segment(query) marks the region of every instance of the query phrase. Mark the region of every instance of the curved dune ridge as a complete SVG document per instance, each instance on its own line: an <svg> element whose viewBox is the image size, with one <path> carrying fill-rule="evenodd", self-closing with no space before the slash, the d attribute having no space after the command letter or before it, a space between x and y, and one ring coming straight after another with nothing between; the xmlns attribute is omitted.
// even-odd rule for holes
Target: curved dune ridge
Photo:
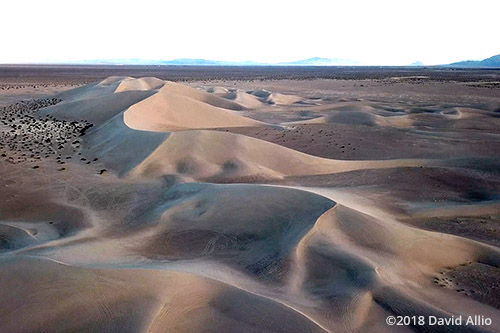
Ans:
<svg viewBox="0 0 500 333"><path fill-rule="evenodd" d="M175 83L152 78L111 77L98 83L69 91L61 94L62 102L56 105L45 109L39 113L43 116L52 116L70 120L78 121L84 118L94 124L101 124L110 119L123 111L126 124L133 129L165 132L195 128L259 126L264 123L245 117L234 110L245 110L244 106L201 90Z"/></svg>
<svg viewBox="0 0 500 333"><path fill-rule="evenodd" d="M203 90L154 78L111 77L103 81L59 94L62 102L36 112L50 120L89 121L94 124L78 137L82 146L68 154L59 154L56 163L66 162L64 171L0 164L2 196L0 208L0 332L71 331L116 332L195 332L199 331L276 332L406 332L413 328L386 325L387 316L434 316L442 318L476 315L492 318L492 326L452 327L450 331L500 332L500 312L485 287L484 272L499 273L500 251L496 246L454 234L421 229L405 222L414 219L457 218L452 227L461 227L461 216L481 216L490 224L500 212L500 205L493 182L486 193L461 193L460 172L467 172L467 181L486 178L484 169L467 169L467 163L451 164L450 160L408 159L337 160L310 155L272 142L230 131L255 129L263 138L293 131L293 123L349 125L365 131L368 126L391 126L402 132L420 116L364 102L321 106L319 118L294 122L284 116L272 124L250 118L259 112L302 109L300 96L279 94L269 91L210 88ZM434 114L445 120L484 116L485 110L450 107ZM476 265L485 268L468 287L455 280L457 268L470 269ZM414 329L433 331L437 327L425 325ZM409 188L413 191L411 199L400 194ZM446 179L446 167L456 172ZM313 183L323 187L302 186Z"/></svg>
<svg viewBox="0 0 500 333"><path fill-rule="evenodd" d="M165 85L165 81L152 77L148 77L146 78L138 78L140 79L129 78L120 81L120 83L114 92L132 91L143 90L149 90L158 89Z"/></svg>
<svg viewBox="0 0 500 333"><path fill-rule="evenodd" d="M156 177L167 174L180 174L196 179L223 178L243 179L247 177L268 178L281 178L285 176L335 173L363 169L389 168L405 166L416 166L427 165L430 161L420 160L356 161L344 161L321 158L303 153L258 139L236 134L211 131L187 131L173 133L147 158L143 161L131 172L131 176L139 176Z"/></svg>
<svg viewBox="0 0 500 333"><path fill-rule="evenodd" d="M249 91L246 93L256 97L263 103L271 104L286 105L295 103L300 101L304 98L296 95L289 95L278 93L273 93L266 90L261 89L259 90Z"/></svg>
<svg viewBox="0 0 500 333"><path fill-rule="evenodd" d="M219 87L215 88L211 88L206 91L212 94L229 100L230 100L239 104L249 109L257 108L263 106L264 102L259 99L258 97L245 92L236 90L237 89L231 90Z"/></svg>
<svg viewBox="0 0 500 333"><path fill-rule="evenodd" d="M265 90L257 90L243 91L235 89L228 89L221 87L213 87L206 89L210 94L221 97L225 99L233 101L247 108L252 109L261 107L265 105L290 105L305 100L300 96L287 94L275 93Z"/></svg>
<svg viewBox="0 0 500 333"><path fill-rule="evenodd" d="M406 115L386 117L375 114L359 111L352 111L348 112L344 111L331 111L328 115L304 121L291 122L287 124L325 124L332 123L352 125L378 126L411 127L413 123L410 117Z"/></svg>
<svg viewBox="0 0 500 333"><path fill-rule="evenodd" d="M161 90L165 92L176 93L199 101L213 106L237 111L246 109L239 104L214 95L206 92L200 89L196 89L191 87L173 82L167 81Z"/></svg>
<svg viewBox="0 0 500 333"><path fill-rule="evenodd" d="M359 102L355 103L342 103L328 108L326 115L303 121L297 121L286 123L291 125L296 124L327 124L331 123L351 125L378 126L403 127L407 128L412 126L414 122L410 115L407 114L403 111L387 111L381 108L377 108L365 102Z"/></svg>
<svg viewBox="0 0 500 333"><path fill-rule="evenodd" d="M169 90L164 90L164 88L152 96L130 107L124 114L124 120L127 125L134 129L153 131L172 131L188 129L212 128L219 127L232 127L255 126L264 125L261 122L248 118L242 116L232 111L220 108L193 98L173 92Z"/></svg>
<svg viewBox="0 0 500 333"><path fill-rule="evenodd" d="M72 100L64 101L56 105L44 109L39 112L43 116L52 116L58 118L77 121L84 119L96 125L102 124L131 106L139 102L155 93L146 89L145 91L125 91L96 97Z"/></svg>

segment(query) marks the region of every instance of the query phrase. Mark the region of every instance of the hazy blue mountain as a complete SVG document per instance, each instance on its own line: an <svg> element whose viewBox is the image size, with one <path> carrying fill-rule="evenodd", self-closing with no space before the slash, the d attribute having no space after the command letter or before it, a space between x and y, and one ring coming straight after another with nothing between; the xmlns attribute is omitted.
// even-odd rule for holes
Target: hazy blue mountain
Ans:
<svg viewBox="0 0 500 333"><path fill-rule="evenodd" d="M221 61L215 60L199 59L179 58L181 59L167 60L158 62L163 65L173 65L196 66L251 66L266 65L257 62L247 61L241 62Z"/></svg>
<svg viewBox="0 0 500 333"><path fill-rule="evenodd" d="M359 65L360 62L348 59L336 58L326 58L315 57L311 58L297 61L279 63L279 65L302 66L342 66Z"/></svg>
<svg viewBox="0 0 500 333"><path fill-rule="evenodd" d="M414 66L418 67L420 66L424 66L424 63L421 61L417 61L413 63L408 66Z"/></svg>
<svg viewBox="0 0 500 333"><path fill-rule="evenodd" d="M100 64L104 65L108 64L123 65L160 65L183 66L345 66L360 65L360 62L347 59L333 58L326 58L315 57L311 58L292 62L268 63L264 63L252 61L245 61L239 62L202 59L182 58L170 60L148 60L133 58L135 59L107 59L85 60L68 62L66 63L79 64Z"/></svg>
<svg viewBox="0 0 500 333"><path fill-rule="evenodd" d="M452 63L444 66L449 67L457 67L478 68L500 68L500 55L496 55L489 58L480 61L470 60Z"/></svg>
<svg viewBox="0 0 500 333"><path fill-rule="evenodd" d="M334 59L326 58L315 57L311 58L292 62L268 63L263 63L251 61L239 62L222 61L201 59L188 59L184 58L165 61L161 61L161 64L166 65L180 65L203 66L214 66L212 65L221 66L267 66L271 65L284 66L331 66L354 65L360 64L359 62L346 59L332 58Z"/></svg>

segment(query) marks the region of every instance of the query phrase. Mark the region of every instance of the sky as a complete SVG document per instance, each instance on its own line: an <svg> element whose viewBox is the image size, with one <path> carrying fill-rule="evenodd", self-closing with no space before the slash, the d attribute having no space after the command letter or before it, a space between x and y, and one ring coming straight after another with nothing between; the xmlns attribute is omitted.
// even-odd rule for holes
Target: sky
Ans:
<svg viewBox="0 0 500 333"><path fill-rule="evenodd" d="M152 1L148 0L134 1L85 0L75 1L6 0L0 3L0 24L1 32L0 63L51 63L101 59L119 59L138 58L146 60L169 60L179 58L197 58L233 61L284 62L316 57L352 59L366 65L406 65L420 60L427 65L441 64L470 59L479 60L500 53L498 18L500 11L500 0L453 1L443 0L398 0L363 1L359 0L330 1L308 0L304 1L256 0L249 1L227 0L198 1L192 0Z"/></svg>

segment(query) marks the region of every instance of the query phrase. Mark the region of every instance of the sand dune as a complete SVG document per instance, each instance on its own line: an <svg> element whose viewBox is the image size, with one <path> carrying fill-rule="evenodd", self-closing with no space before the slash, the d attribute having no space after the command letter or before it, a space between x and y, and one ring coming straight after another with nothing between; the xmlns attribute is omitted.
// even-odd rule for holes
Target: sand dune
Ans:
<svg viewBox="0 0 500 333"><path fill-rule="evenodd" d="M208 91L220 97L233 101L246 108L250 109L262 107L264 103L256 96L250 94L243 91L222 89L221 88L215 89Z"/></svg>
<svg viewBox="0 0 500 333"><path fill-rule="evenodd" d="M163 90L168 86L164 86L159 92L148 98L130 107L124 114L124 120L127 125L133 129L153 131L174 131L186 129L226 127L258 126L264 124L258 121L244 117L232 111L213 106L192 98L172 92L168 90Z"/></svg>
<svg viewBox="0 0 500 333"><path fill-rule="evenodd" d="M458 119L465 118L474 118L491 117L496 118L500 117L497 112L480 109L474 108L461 107L457 107L453 109L448 114L450 117L453 116ZM455 111L457 112L452 112Z"/></svg>
<svg viewBox="0 0 500 333"><path fill-rule="evenodd" d="M160 91L174 93L208 104L212 106L226 109L239 111L245 108L237 103L236 103L206 92L200 89L193 88L189 86L184 85L173 82L167 81Z"/></svg>
<svg viewBox="0 0 500 333"><path fill-rule="evenodd" d="M309 120L292 122L289 124L326 124L333 123L351 125L380 126L405 127L409 127L413 125L413 122L410 116L404 112L389 112L381 108L377 108L365 102L360 102L356 103L342 103L329 108L326 115L315 118Z"/></svg>
<svg viewBox="0 0 500 333"><path fill-rule="evenodd" d="M439 285L429 283L439 269L456 266L468 262L487 262L491 265L498 265L499 251L478 243L451 236L416 229L402 225L387 215L380 218L338 204L319 218L312 230L299 243L297 251L296 273L291 281L291 287L295 290L305 289L322 299L328 304L330 299L344 299L350 303L348 311L365 316L354 316L350 324L354 328L371 324L374 316L378 311L383 319L386 315L379 311L390 309L397 314L423 313L436 316L450 316L445 312L452 307L454 311L464 311L470 315L481 313L486 316L496 316L495 311L486 306L466 301L461 296L450 293L441 293ZM342 198L341 192L313 191L349 204L353 198ZM442 247L453 248L452 252L439 251ZM428 289L415 288L414 285L426 285ZM358 297L362 297L364 301L358 303ZM327 322L318 321L326 326ZM451 302L457 306L450 306ZM379 306L383 307L376 311Z"/></svg>
<svg viewBox="0 0 500 333"><path fill-rule="evenodd" d="M138 165L159 147L170 134L162 132L141 131L132 129L124 123L124 113L119 113L105 123L98 127L93 128L85 137L83 141L83 150L86 155L94 158L98 158L105 167L117 173L118 175L123 176Z"/></svg>
<svg viewBox="0 0 500 333"><path fill-rule="evenodd" d="M206 90L207 92L221 97L230 92L232 90L223 87L215 86L216 87L212 86L208 88L206 88Z"/></svg>
<svg viewBox="0 0 500 333"><path fill-rule="evenodd" d="M45 330L56 331L114 331L127 332L148 331L153 332L215 330L227 330L237 324L242 330L253 332L287 332L294 329L321 333L322 329L302 315L280 304L221 283L191 274L174 272L145 270L87 269L62 265L55 262L27 257L19 260L1 260L0 284L5 287L0 290L2 308L13 307L19 310L1 314L3 329L10 332L25 332ZM15 283L17 276L26 276L21 283ZM280 321L286 319L285 323Z"/></svg>
<svg viewBox="0 0 500 333"><path fill-rule="evenodd" d="M122 81L131 80L131 77L110 77L100 82L84 86L66 91L57 95L64 101L84 99L100 97L104 96L109 95L115 92L115 91Z"/></svg>
<svg viewBox="0 0 500 333"><path fill-rule="evenodd" d="M114 92L132 91L131 90L137 91L135 90L149 90L158 89L165 85L165 81L152 77L148 77L146 78L140 78L138 79L128 78L120 81L120 83Z"/></svg>
<svg viewBox="0 0 500 333"><path fill-rule="evenodd" d="M47 281L39 278L47 275L46 271L40 272L37 263L30 262L19 268L6 267L9 274L36 269L39 283L46 285L58 275L80 277L69 284L57 285L61 293L75 285L80 286L78 294L71 299L95 316L100 316L87 300L97 287L94 283L86 292L87 276L107 282L98 288L107 288L101 303L109 309L102 321L94 320L93 325L116 325L123 321L116 306L121 303L153 309L125 325L133 327L139 322L153 330L177 329L192 330L202 326L221 328L253 322L253 314L262 321L264 308L269 315L293 316L292 322L322 331L333 331L341 324L348 330L360 330L380 326L383 319L390 314L423 314L447 317L450 310L466 314L496 315L495 310L432 284L432 278L441 268L473 261L498 264L498 251L478 243L450 236L420 230L402 225L384 213L361 201L351 207L336 203L325 197L334 198L348 205L358 200L339 191L281 188L253 185L179 184L168 190L155 213L158 220L136 225L126 238L120 237L114 244L121 247L122 259L134 266L129 253L139 253L150 260L140 260L141 269L127 269L120 273L111 268L94 271L83 268L71 268L75 273L68 272L64 266L52 267L44 263L43 268L51 272ZM50 253L56 260L80 266L92 263L106 245L93 241ZM227 316L219 317L216 310L223 306L231 313L229 322ZM260 325L277 330L273 319L265 319ZM200 309L190 315L190 320L182 320L184 311L194 308ZM201 258L218 264L202 265L196 264ZM161 270L153 262L168 260ZM275 285L275 292L265 291L269 282ZM27 312L38 311L29 304L23 305ZM126 289L108 287L111 285L128 285ZM85 327L85 323L75 320L76 327ZM14 296L5 293L2 299L11 300ZM157 272L143 270L151 264ZM243 272L242 276L233 276L232 270ZM443 247L454 248L452 252L438 250ZM83 251L87 254L83 259L76 254ZM210 266L217 267L218 274L210 270ZM205 278L207 274L218 278L212 280ZM71 304L66 303L63 309L72 309ZM244 311L246 318L240 318L239 311ZM252 282L256 277L265 284ZM252 304L251 310L242 304ZM14 319L4 317L8 323ZM305 191L318 192L320 196ZM425 285L424 289L414 286Z"/></svg>
<svg viewBox="0 0 500 333"><path fill-rule="evenodd" d="M195 179L240 179L279 178L292 175L323 174L341 172L360 169L390 168L404 166L414 166L427 165L431 161L416 160L360 161L340 161L316 157L261 140L230 133L207 131L174 132L146 159L131 172L132 176L156 177L167 174L179 174Z"/></svg>
<svg viewBox="0 0 500 333"><path fill-rule="evenodd" d="M286 105L292 104L301 101L303 98L299 96L295 95L284 94L278 93L273 93L269 91L260 89L260 90L249 91L246 93L257 97L261 102L269 104Z"/></svg>
<svg viewBox="0 0 500 333"><path fill-rule="evenodd" d="M83 119L87 120L96 125L101 124L133 105L152 95L155 92L149 91L123 91L125 92L114 93L93 98L78 99L74 100L69 100L50 107L45 108L40 111L40 115L45 116L49 115L54 117L76 121Z"/></svg>
<svg viewBox="0 0 500 333"><path fill-rule="evenodd" d="M247 274L272 280L282 280L279 272L288 270L288 259L293 253L295 244L311 229L319 216L334 205L332 201L317 195L301 191L269 187L263 188L257 185L216 185L195 183L177 185L166 192L166 198L173 198L164 205L165 209L158 218L160 222L154 225L154 232L150 229L142 240L134 243L141 244L139 251L145 257L175 260L204 257L219 261L243 271ZM236 214L240 217L236 220L231 217Z"/></svg>
<svg viewBox="0 0 500 333"><path fill-rule="evenodd" d="M273 93L267 98L267 102L272 104L285 105L293 104L298 102L302 100L303 98L299 97L301 96L282 94L278 93Z"/></svg>
<svg viewBox="0 0 500 333"><path fill-rule="evenodd" d="M115 77L107 79L99 83L77 89L60 95L64 102L44 109L39 113L43 116L50 116L77 121L84 119L96 125L102 124L121 112L125 110L124 119L128 126L134 129L152 131L173 131L194 128L200 128L258 126L264 123L245 117L232 110L241 110L245 108L236 103L200 90L172 82L168 82L153 78L143 78L139 79Z"/></svg>
<svg viewBox="0 0 500 333"><path fill-rule="evenodd" d="M367 113L359 111L332 111L329 115L317 118L307 121L294 122L296 125L297 123L304 124L324 124L333 123L353 125L378 126L409 127L414 123L408 116L397 116L385 117L374 114Z"/></svg>

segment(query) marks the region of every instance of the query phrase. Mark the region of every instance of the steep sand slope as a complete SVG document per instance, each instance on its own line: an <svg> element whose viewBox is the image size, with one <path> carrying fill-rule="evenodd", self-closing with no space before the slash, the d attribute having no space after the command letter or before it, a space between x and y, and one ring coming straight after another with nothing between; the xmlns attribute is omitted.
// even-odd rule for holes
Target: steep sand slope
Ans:
<svg viewBox="0 0 500 333"><path fill-rule="evenodd" d="M341 313L347 314L342 320L353 328L371 327L382 319L373 320L374 308L380 306L395 315L416 314L450 317L450 312L471 315L481 314L491 318L499 318L498 312L487 306L465 298L451 291L444 290L431 281L437 279L440 269L461 265L467 262L480 262L497 267L500 262L500 253L497 249L483 244L458 237L420 230L403 225L398 222L381 207L376 207L372 198L352 195L347 191L309 188L300 188L338 200L337 205L321 216L313 228L300 242L297 249L296 270L290 282L293 290L312 293L324 302L325 308L336 307L346 302L344 310L333 310L333 318ZM323 325L329 325L321 319L316 320ZM443 248L454 249L449 251L442 251Z"/></svg>
<svg viewBox="0 0 500 333"><path fill-rule="evenodd" d="M38 113L42 116L46 116L50 115L59 119L64 119L78 121L84 119L96 125L102 124L124 110L133 105L154 94L154 91L145 90L147 91L127 91L103 95L98 97L79 99L71 99L50 107L45 108Z"/></svg>
<svg viewBox="0 0 500 333"><path fill-rule="evenodd" d="M83 145L83 153L87 156L97 157L105 167L117 173L118 175L123 176L138 165L159 147L169 135L170 133L135 130L128 127L124 121L124 112L118 114L100 126L94 128L84 136Z"/></svg>
<svg viewBox="0 0 500 333"><path fill-rule="evenodd" d="M273 178L291 175L301 175L333 173L359 169L386 168L405 166L415 166L428 164L430 161L418 160L357 161L345 161L333 160L316 157L261 140L237 134L211 131L189 131L172 133L165 142L161 145L146 159L130 173L134 176L156 177L166 174L180 174L197 179L204 179L212 177L229 178L235 179L248 177Z"/></svg>
<svg viewBox="0 0 500 333"><path fill-rule="evenodd" d="M176 185L168 190L165 197L170 199L161 207L157 207L157 212L161 213L158 224L154 224L154 233L150 228L142 241L134 243L143 244L139 249L141 254L146 257L174 260L204 257L219 261L243 271L247 274L271 280L278 280L282 279L281 272L287 271L288 261L294 250L294 246L313 226L319 216L334 205L333 201L320 196L303 191L253 185L218 185L194 183Z"/></svg>
<svg viewBox="0 0 500 333"><path fill-rule="evenodd" d="M64 101L92 98L100 97L114 93L115 91L122 81L126 81L134 78L128 77L122 77L114 76L106 79L102 81L66 91L56 95Z"/></svg>
<svg viewBox="0 0 500 333"><path fill-rule="evenodd" d="M121 112L126 110L124 118L128 126L133 129L164 132L194 128L202 128L256 126L263 125L263 123L243 116L232 110L244 110L243 106L233 102L198 89L154 78L143 78L137 79L125 77L112 77L99 83L71 90L60 95L62 102L39 111L40 116L48 116L75 121L86 120L96 125L102 124Z"/></svg>
<svg viewBox="0 0 500 333"><path fill-rule="evenodd" d="M165 85L159 92L148 98L131 106L124 114L124 118L126 125L134 129L153 131L173 131L187 129L225 127L259 126L264 123L248 118L244 117L230 110L219 108L184 95L179 94L166 89Z"/></svg>

